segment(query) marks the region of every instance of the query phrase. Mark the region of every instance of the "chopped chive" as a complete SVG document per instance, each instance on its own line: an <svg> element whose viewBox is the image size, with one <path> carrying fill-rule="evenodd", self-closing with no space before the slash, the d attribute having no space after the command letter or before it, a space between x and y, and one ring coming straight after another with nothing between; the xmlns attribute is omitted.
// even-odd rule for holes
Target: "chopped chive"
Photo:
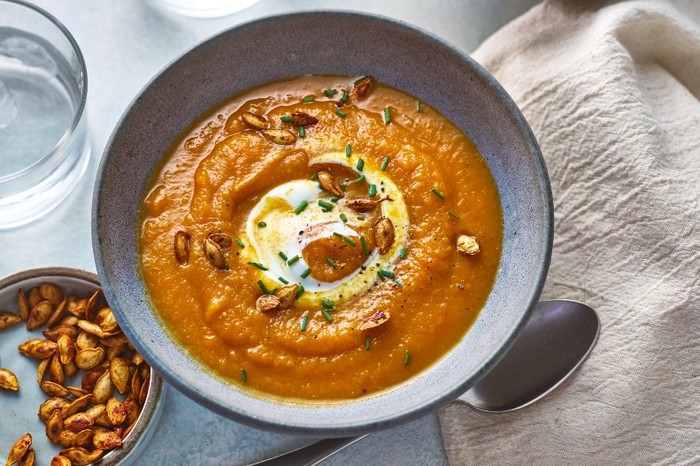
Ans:
<svg viewBox="0 0 700 466"><path fill-rule="evenodd" d="M333 89L328 89L323 91L323 93L328 97L332 97L336 95L337 94L337 90Z"/></svg>
<svg viewBox="0 0 700 466"><path fill-rule="evenodd" d="M308 319L308 314L304 314L301 321L300 331L303 332L306 330Z"/></svg>
<svg viewBox="0 0 700 466"><path fill-rule="evenodd" d="M358 184L364 181L365 181L365 176L363 173L361 176L354 180L353 179L353 183Z"/></svg>
<svg viewBox="0 0 700 466"><path fill-rule="evenodd" d="M313 174L312 174L310 179L314 181L318 180L318 171L314 171Z"/></svg>
<svg viewBox="0 0 700 466"><path fill-rule="evenodd" d="M236 239L236 242L240 248L245 248L245 245L242 240L238 239Z"/></svg>
<svg viewBox="0 0 700 466"><path fill-rule="evenodd" d="M314 102L315 100L315 96L311 95L304 97L302 100L303 103L307 103Z"/></svg>
<svg viewBox="0 0 700 466"><path fill-rule="evenodd" d="M417 112L422 112L422 103L419 99L417 102Z"/></svg>
<svg viewBox="0 0 700 466"><path fill-rule="evenodd" d="M312 269L308 268L303 272L300 274L301 278L305 278L309 276L311 274L311 270Z"/></svg>
<svg viewBox="0 0 700 466"><path fill-rule="evenodd" d="M305 136L305 127L303 126L299 126L298 129L298 134L300 138L304 138Z"/></svg>
<svg viewBox="0 0 700 466"><path fill-rule="evenodd" d="M390 160L390 156L387 155L383 160L380 168L383 172L386 168Z"/></svg>
<svg viewBox="0 0 700 466"><path fill-rule="evenodd" d="M377 188L375 184L371 184L369 187L368 193L369 197L373 197L376 196L377 192Z"/></svg>
<svg viewBox="0 0 700 466"><path fill-rule="evenodd" d="M340 184L341 189L343 192L347 192L347 185L345 184Z"/></svg>
<svg viewBox="0 0 700 466"><path fill-rule="evenodd" d="M343 92L340 98L340 101L344 103L347 103L348 99L349 101L349 96L348 92L344 91Z"/></svg>
<svg viewBox="0 0 700 466"><path fill-rule="evenodd" d="M357 162L356 167L358 171L362 172L364 167L364 160L360 158Z"/></svg>
<svg viewBox="0 0 700 466"><path fill-rule="evenodd" d="M303 200L294 210L295 214L298 214L302 212L308 206L308 202L305 200Z"/></svg>
<svg viewBox="0 0 700 466"><path fill-rule="evenodd" d="M333 204L329 202L322 199L321 199L319 200L318 201L318 205L325 209L332 210L334 206Z"/></svg>
<svg viewBox="0 0 700 466"><path fill-rule="evenodd" d="M336 196L335 196L330 199L332 201L330 202L336 203L338 202L340 198Z"/></svg>
<svg viewBox="0 0 700 466"><path fill-rule="evenodd" d="M389 124L391 121L391 112L390 107L386 106L384 110L384 118L385 124Z"/></svg>
<svg viewBox="0 0 700 466"><path fill-rule="evenodd" d="M332 316L329 313L326 309L322 309L321 311L323 315L326 319L328 322L332 322L333 320Z"/></svg>
<svg viewBox="0 0 700 466"><path fill-rule="evenodd" d="M338 116L342 117L346 117L347 115L347 113L341 110L336 110L335 112Z"/></svg>
<svg viewBox="0 0 700 466"><path fill-rule="evenodd" d="M241 379L243 383L247 383L247 373L245 369L241 369Z"/></svg>
<svg viewBox="0 0 700 466"><path fill-rule="evenodd" d="M340 237L340 238L344 238L344 234L343 236L342 234L337 232L333 232L333 236Z"/></svg>
<svg viewBox="0 0 700 466"><path fill-rule="evenodd" d="M298 255L296 255L287 261L287 265L292 265L298 261L300 259Z"/></svg>
<svg viewBox="0 0 700 466"><path fill-rule="evenodd" d="M367 256L368 254L368 250L365 238L363 237L365 236L361 236L360 239L361 244L364 255Z"/></svg>
<svg viewBox="0 0 700 466"><path fill-rule="evenodd" d="M289 281L285 279L286 278L280 276L279 278L278 276L278 280L282 283L286 285L289 284Z"/></svg>
<svg viewBox="0 0 700 466"><path fill-rule="evenodd" d="M403 286L401 282L397 279L395 279L394 282L399 288L403 288Z"/></svg>
<svg viewBox="0 0 700 466"><path fill-rule="evenodd" d="M400 250L399 258L402 259L404 259L406 257L407 253L407 247L406 249L405 247Z"/></svg>
<svg viewBox="0 0 700 466"><path fill-rule="evenodd" d="M349 238L345 236L343 238L345 242L349 244L350 246L355 247L357 246L356 242Z"/></svg>
<svg viewBox="0 0 700 466"><path fill-rule="evenodd" d="M371 340L369 335L367 335L365 341L365 349L368 351L370 348Z"/></svg>
<svg viewBox="0 0 700 466"><path fill-rule="evenodd" d="M268 268L261 263L255 262L246 262L250 265L252 265L257 268L264 271L268 270Z"/></svg>
<svg viewBox="0 0 700 466"><path fill-rule="evenodd" d="M345 153L347 157L350 157L352 152L351 144L347 143L345 149Z"/></svg>
<svg viewBox="0 0 700 466"><path fill-rule="evenodd" d="M285 115L280 118L283 123L291 123L292 121L292 117L288 115Z"/></svg>
<svg viewBox="0 0 700 466"><path fill-rule="evenodd" d="M263 292L263 293L267 295L272 294L266 286L262 280L258 280L257 283L260 288Z"/></svg>
<svg viewBox="0 0 700 466"><path fill-rule="evenodd" d="M305 291L305 288L300 283L298 291L296 295L296 299L299 299Z"/></svg>
<svg viewBox="0 0 700 466"><path fill-rule="evenodd" d="M387 278L395 278L395 274L392 272L388 270L382 269L380 269L379 272L381 275Z"/></svg>
<svg viewBox="0 0 700 466"><path fill-rule="evenodd" d="M432 191L431 192L437 196L441 199L444 200L445 198L444 194L440 192L440 191L435 188L434 188L430 190Z"/></svg>
<svg viewBox="0 0 700 466"><path fill-rule="evenodd" d="M324 308L328 309L332 309L334 306L334 304L332 300L328 299L323 299L321 303Z"/></svg>
<svg viewBox="0 0 700 466"><path fill-rule="evenodd" d="M381 281L385 281L385 277L384 276L381 272L381 270L377 270L377 272L376 272L378 276L381 280Z"/></svg>
<svg viewBox="0 0 700 466"><path fill-rule="evenodd" d="M347 216L343 213L341 213L339 217L340 217L340 218L343 222L347 222L348 221Z"/></svg>
<svg viewBox="0 0 700 466"><path fill-rule="evenodd" d="M337 266L337 265L330 257L326 257L326 261L332 268L336 268Z"/></svg>
<svg viewBox="0 0 700 466"><path fill-rule="evenodd" d="M278 254L281 259L282 257L282 260L286 262L288 259L288 258L281 250Z"/></svg>
<svg viewBox="0 0 700 466"><path fill-rule="evenodd" d="M364 221L366 217L364 215L360 215L356 217L358 218L357 219L361 221Z"/></svg>
<svg viewBox="0 0 700 466"><path fill-rule="evenodd" d="M258 225L259 228L263 228L267 226L266 222L262 221L261 220L258 224Z"/></svg>
<svg viewBox="0 0 700 466"><path fill-rule="evenodd" d="M457 219L460 219L460 217L455 213L451 211L448 211L448 215L449 215Z"/></svg>
<svg viewBox="0 0 700 466"><path fill-rule="evenodd" d="M411 354L412 352L409 348L406 352L406 354L404 360L404 364L406 367L409 363L411 358Z"/></svg>

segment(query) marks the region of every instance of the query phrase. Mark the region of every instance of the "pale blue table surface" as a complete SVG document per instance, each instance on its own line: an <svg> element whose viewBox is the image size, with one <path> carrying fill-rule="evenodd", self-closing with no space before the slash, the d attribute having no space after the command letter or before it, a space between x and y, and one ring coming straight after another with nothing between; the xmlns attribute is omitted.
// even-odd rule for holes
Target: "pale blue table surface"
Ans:
<svg viewBox="0 0 700 466"><path fill-rule="evenodd" d="M405 0L365 1L264 0L239 14L217 19L193 19L166 14L153 8L143 0L36 0L35 3L52 13L67 26L78 42L86 59L88 71L88 121L92 146L92 157L86 174L69 198L59 207L42 219L20 228L0 232L0 277L35 267L64 266L95 271L91 239L91 202L96 169L106 143L117 121L141 88L160 70L173 60L203 40L235 25L272 14L319 9L337 9L369 12L402 20L438 35L463 51L469 52L491 33L535 4L538 0ZM165 410L155 433L137 464L150 465L239 465L258 460L298 445L309 443L309 439L257 430L222 417L194 403L171 387L166 398ZM330 465L447 465L436 413L413 422L376 433L336 455L324 463Z"/></svg>

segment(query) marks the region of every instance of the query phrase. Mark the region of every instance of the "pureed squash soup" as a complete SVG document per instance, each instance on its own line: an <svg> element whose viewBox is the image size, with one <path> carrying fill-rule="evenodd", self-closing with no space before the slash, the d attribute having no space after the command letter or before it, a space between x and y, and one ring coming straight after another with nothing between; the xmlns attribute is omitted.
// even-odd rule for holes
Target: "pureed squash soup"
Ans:
<svg viewBox="0 0 700 466"><path fill-rule="evenodd" d="M352 399L380 392L409 380L445 355L465 335L483 306L495 280L502 242L502 213L496 186L486 163L466 136L434 109L399 90L362 78L313 76L272 83L238 95L201 119L169 150L143 204L140 245L142 271L152 303L170 331L192 355L219 376L268 397L305 402Z"/></svg>

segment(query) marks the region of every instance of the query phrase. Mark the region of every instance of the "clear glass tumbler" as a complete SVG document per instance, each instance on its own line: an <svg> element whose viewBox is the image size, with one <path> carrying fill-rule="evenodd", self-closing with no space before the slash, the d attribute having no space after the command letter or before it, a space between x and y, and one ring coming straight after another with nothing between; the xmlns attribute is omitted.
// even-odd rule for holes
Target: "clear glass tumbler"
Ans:
<svg viewBox="0 0 700 466"><path fill-rule="evenodd" d="M21 0L0 0L0 229L16 227L37 219L61 203L75 187L85 172L90 152L86 123L87 73L84 59L76 42L67 29L54 17L42 9Z"/></svg>
<svg viewBox="0 0 700 466"><path fill-rule="evenodd" d="M158 7L181 15L200 18L211 18L224 16L236 13L250 7L260 0L150 0L152 4Z"/></svg>

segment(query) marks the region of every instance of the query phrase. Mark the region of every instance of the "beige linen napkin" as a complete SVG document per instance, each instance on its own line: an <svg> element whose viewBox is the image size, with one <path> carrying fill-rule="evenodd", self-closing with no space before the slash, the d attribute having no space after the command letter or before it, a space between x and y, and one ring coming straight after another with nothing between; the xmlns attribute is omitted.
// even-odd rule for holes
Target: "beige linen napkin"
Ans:
<svg viewBox="0 0 700 466"><path fill-rule="evenodd" d="M474 57L496 76L523 111L539 141L551 178L555 210L555 235L552 261L543 298L570 298L585 301L598 310L602 321L601 337L590 358L573 378L542 401L522 411L500 415L477 413L457 400L439 413L450 464L700 464L700 100L700 0L675 1L643 0L593 6L588 1L545 1L492 36L475 52Z"/></svg>

